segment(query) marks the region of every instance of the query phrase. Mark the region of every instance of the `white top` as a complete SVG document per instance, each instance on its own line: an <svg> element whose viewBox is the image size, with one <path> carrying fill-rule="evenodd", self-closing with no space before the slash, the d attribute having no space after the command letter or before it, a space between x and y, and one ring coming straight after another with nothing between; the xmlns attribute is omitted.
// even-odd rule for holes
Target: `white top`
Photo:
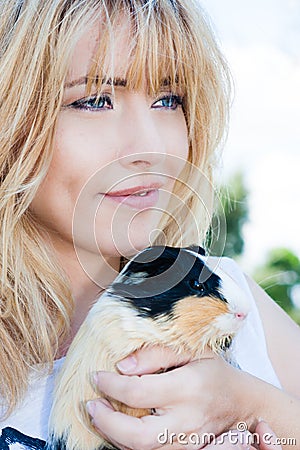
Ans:
<svg viewBox="0 0 300 450"><path fill-rule="evenodd" d="M42 449L44 443L40 440L45 440L47 436L47 428L49 413L51 408L53 387L55 378L63 362L63 358L54 362L54 372L49 376L45 376L42 372L36 371L32 375L28 392L23 403L9 418L2 422L0 420L0 450L9 450ZM282 388L270 361L267 351L265 338L261 320L253 297L243 273L233 260L226 258L219 258L220 267L231 276L244 291L249 299L250 307L250 312L248 315L244 326L234 340L232 344L232 349L234 358L239 365L241 369L277 387Z"/></svg>

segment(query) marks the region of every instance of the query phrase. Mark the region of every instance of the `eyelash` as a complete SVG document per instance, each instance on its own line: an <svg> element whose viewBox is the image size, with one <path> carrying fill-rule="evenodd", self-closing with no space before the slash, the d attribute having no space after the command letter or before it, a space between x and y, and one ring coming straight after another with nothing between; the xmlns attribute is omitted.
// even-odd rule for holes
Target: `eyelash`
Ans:
<svg viewBox="0 0 300 450"><path fill-rule="evenodd" d="M72 108L80 110L84 110L94 112L92 111L110 110L114 109L113 106L112 100L110 96L105 94L100 96L93 96L86 98L79 99L66 106ZM161 109L176 110L178 106L182 106L183 102L183 97L173 94L164 95L156 100L152 105L152 109ZM172 101L173 105L171 106L153 106L157 103L165 100ZM108 107L104 107L106 101ZM98 107L100 103L103 106Z"/></svg>
<svg viewBox="0 0 300 450"><path fill-rule="evenodd" d="M99 108L94 106L96 103L107 102L108 106L106 109L110 110L113 109L112 99L107 95L103 95L99 96L92 96L87 98L83 98L75 101L67 106L75 109L91 111L99 110L103 110L105 108L103 107ZM88 104L90 103L91 105Z"/></svg>
<svg viewBox="0 0 300 450"><path fill-rule="evenodd" d="M176 110L178 106L182 106L183 104L183 97L173 94L168 94L170 95L165 95L155 101L152 105L152 107L155 109L164 108L174 110ZM159 102L161 102L164 100L175 101L175 105L171 107L165 106L153 106L154 105Z"/></svg>

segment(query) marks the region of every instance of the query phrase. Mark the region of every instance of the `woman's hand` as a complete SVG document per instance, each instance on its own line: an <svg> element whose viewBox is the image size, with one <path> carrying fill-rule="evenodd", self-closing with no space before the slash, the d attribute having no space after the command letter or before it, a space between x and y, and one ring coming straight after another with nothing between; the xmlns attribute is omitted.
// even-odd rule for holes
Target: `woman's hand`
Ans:
<svg viewBox="0 0 300 450"><path fill-rule="evenodd" d="M91 403L89 411L96 429L118 447L139 450L157 449L162 447L167 450L188 449L202 449L208 441L203 442L206 432L218 436L231 429L238 428L238 423L245 423L248 430L254 433L259 417L264 417L280 437L291 439L283 448L294 450L295 442L300 443L300 400L251 375L232 367L221 358L209 352L199 360L188 362L188 356L182 358L182 366L164 373L152 374L161 369L173 367L179 360L170 350L154 348L142 350L120 362L119 369L123 374L100 372L96 383L99 389L107 395L135 408L155 408L157 414L143 417L139 419L115 411L107 402L99 400Z"/></svg>
<svg viewBox="0 0 300 450"><path fill-rule="evenodd" d="M89 405L89 412L93 419L94 426L98 429L99 433L120 448L128 448L136 450L143 450L161 448L162 444L164 449L201 449L207 444L204 433L212 433L217 436L236 425L240 421L247 422L248 426L253 426L254 418L249 415L248 411L253 409L247 403L243 384L248 375L232 367L221 358L208 351L199 361L187 362L189 358L183 357L182 366L170 371L158 374L151 373L174 366L175 356L169 349L148 348L138 352L120 363L118 368L124 375L114 373L102 372L98 373L96 381L99 389L107 395L135 408L155 408L157 414L143 417L139 419L117 412L105 401L96 401Z"/></svg>

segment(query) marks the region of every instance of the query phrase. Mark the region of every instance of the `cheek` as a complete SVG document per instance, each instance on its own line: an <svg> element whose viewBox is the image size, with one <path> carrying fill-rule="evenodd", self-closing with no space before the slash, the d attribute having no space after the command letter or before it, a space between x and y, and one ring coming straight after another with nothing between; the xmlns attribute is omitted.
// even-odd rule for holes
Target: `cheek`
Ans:
<svg viewBox="0 0 300 450"><path fill-rule="evenodd" d="M167 156L167 162L168 168L166 171L170 176L168 183L168 187L172 190L176 179L181 178L179 176L184 168L189 156L189 152L188 131L185 119L182 112L182 114L178 114L175 119L173 118L165 127L162 124L161 133L163 133L165 145Z"/></svg>
<svg viewBox="0 0 300 450"><path fill-rule="evenodd" d="M77 200L83 188L89 179L101 164L99 157L103 152L99 151L99 143L90 129L92 125L81 122L81 127L78 119L73 120L63 113L58 121L53 142L53 157L46 177L39 188L35 197L31 205L31 210L35 213L39 220L47 224L52 227L57 226L63 227L66 232L70 232L72 225L72 219Z"/></svg>
<svg viewBox="0 0 300 450"><path fill-rule="evenodd" d="M180 134L180 142L181 148L180 152L181 152L180 156L184 159L186 160L188 159L189 151L189 144L188 133L188 129L185 118L183 117L180 122L179 126Z"/></svg>
<svg viewBox="0 0 300 450"><path fill-rule="evenodd" d="M80 184L77 185L72 173L72 164L63 163L62 165L59 156L55 155L45 179L40 186L30 207L39 221L51 229L55 229L60 228L64 233L69 235L72 227L72 217L76 201L76 197L80 187Z"/></svg>
<svg viewBox="0 0 300 450"><path fill-rule="evenodd" d="M69 114L67 112L62 113L57 125L54 142L54 154L50 169L47 177L52 184L54 179L60 186L64 188L64 193L69 195L74 203L80 194L82 189L87 187L87 192L91 191L103 183L103 169L111 160L113 155L112 142L112 131L107 127L101 127L98 121L87 119L78 114ZM92 178L95 182L89 182Z"/></svg>
<svg viewBox="0 0 300 450"><path fill-rule="evenodd" d="M186 122L183 113L180 113L173 122L172 126L168 127L168 132L167 139L169 143L170 153L186 161L188 157L189 146L188 139L188 131Z"/></svg>

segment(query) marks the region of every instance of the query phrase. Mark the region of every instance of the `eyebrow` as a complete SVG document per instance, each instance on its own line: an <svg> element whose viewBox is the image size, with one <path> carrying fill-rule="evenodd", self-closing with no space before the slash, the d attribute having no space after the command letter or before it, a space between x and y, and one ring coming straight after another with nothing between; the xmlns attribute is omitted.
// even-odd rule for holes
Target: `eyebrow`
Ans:
<svg viewBox="0 0 300 450"><path fill-rule="evenodd" d="M84 76L66 83L64 88L68 89L72 88L76 86L85 85L87 85L90 80L90 78L86 76ZM101 84L111 85L116 86L126 87L127 83L127 80L122 78L117 77L115 78L103 79ZM93 83L97 84L99 83L99 79L100 78L96 77L92 80Z"/></svg>
<svg viewBox="0 0 300 450"><path fill-rule="evenodd" d="M123 78L117 77L113 78L103 79L101 84L102 84L119 87L126 87L127 85L127 80ZM78 86L83 85L87 85L90 79L88 76L84 76L66 83L64 88L69 89ZM170 86L171 83L169 78L166 78L162 81L161 85L162 87L166 87ZM99 79L100 78L96 77L92 80L93 84L97 84L99 83ZM178 80L175 81L178 83Z"/></svg>

